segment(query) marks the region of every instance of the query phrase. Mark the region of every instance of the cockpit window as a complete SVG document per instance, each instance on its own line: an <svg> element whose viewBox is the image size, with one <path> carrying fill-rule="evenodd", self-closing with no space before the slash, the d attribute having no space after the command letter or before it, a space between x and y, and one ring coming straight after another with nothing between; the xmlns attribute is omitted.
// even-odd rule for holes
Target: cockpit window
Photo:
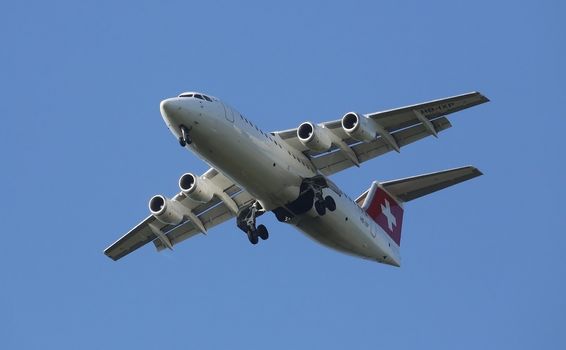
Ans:
<svg viewBox="0 0 566 350"><path fill-rule="evenodd" d="M208 101L209 102L213 102L213 99L210 97L203 94L199 94L192 92L194 93L183 93L178 96L178 97L191 98L195 98Z"/></svg>

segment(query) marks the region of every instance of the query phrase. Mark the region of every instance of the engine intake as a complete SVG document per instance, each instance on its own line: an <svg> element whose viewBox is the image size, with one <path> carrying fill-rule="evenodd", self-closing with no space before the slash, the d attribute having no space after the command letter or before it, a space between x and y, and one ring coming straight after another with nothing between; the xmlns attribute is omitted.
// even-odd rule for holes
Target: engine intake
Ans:
<svg viewBox="0 0 566 350"><path fill-rule="evenodd" d="M182 192L186 195L191 199L198 202L205 203L211 201L214 195L214 191L206 179L200 178L191 173L184 173L179 180L179 186Z"/></svg>
<svg viewBox="0 0 566 350"><path fill-rule="evenodd" d="M355 112L349 112L343 116L341 124L342 124L342 127L347 135L356 140L366 142L370 142L376 139L377 131L378 131L372 120L366 117Z"/></svg>
<svg viewBox="0 0 566 350"><path fill-rule="evenodd" d="M181 204L175 201L169 199L161 195L156 195L151 198L149 202L149 208L152 215L158 220L163 223L171 225L175 225L181 223L184 216L182 211L180 207Z"/></svg>
<svg viewBox="0 0 566 350"><path fill-rule="evenodd" d="M300 142L305 146L311 150L316 151L326 151L331 148L332 144L331 137L327 135L326 130L310 122L304 122L298 127L297 132L297 136Z"/></svg>

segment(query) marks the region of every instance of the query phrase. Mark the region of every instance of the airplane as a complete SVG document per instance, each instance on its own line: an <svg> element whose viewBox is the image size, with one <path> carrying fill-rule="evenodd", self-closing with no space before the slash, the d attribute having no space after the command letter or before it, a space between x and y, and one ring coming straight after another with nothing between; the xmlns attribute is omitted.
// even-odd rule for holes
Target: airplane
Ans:
<svg viewBox="0 0 566 350"><path fill-rule="evenodd" d="M353 201L328 177L349 167L359 167L362 163L391 151L399 152L402 147L429 136L438 137L439 133L451 127L446 115L490 101L478 91L384 111L366 114L348 112L340 119L322 123L304 122L294 129L274 132L265 132L230 105L213 96L197 92L185 92L160 102L160 111L164 122L182 147L194 153L210 165L210 169L200 176L190 173L183 174L178 181L180 192L171 198L157 194L149 200L150 215L105 250L104 254L116 261L152 241L158 252L168 249L200 233L205 234L213 227L235 217L237 227L243 231L252 245L269 238L269 233L264 224L257 224L257 218L270 210L280 222L295 226L298 230L325 246L350 255L398 267L401 265L400 242L405 203L483 174L476 167L468 166L384 182L374 181L369 188Z"/></svg>

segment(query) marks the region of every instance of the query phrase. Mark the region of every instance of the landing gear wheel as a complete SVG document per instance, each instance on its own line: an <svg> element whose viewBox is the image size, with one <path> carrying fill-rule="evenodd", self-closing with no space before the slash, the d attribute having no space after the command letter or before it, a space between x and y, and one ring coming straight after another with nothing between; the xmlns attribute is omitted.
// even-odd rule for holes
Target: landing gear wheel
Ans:
<svg viewBox="0 0 566 350"><path fill-rule="evenodd" d="M336 204L334 200L331 196L326 196L324 199L324 204L326 208L332 212L336 210Z"/></svg>
<svg viewBox="0 0 566 350"><path fill-rule="evenodd" d="M324 201L316 201L314 205L317 213L321 216L324 216L326 213L326 209Z"/></svg>
<svg viewBox="0 0 566 350"><path fill-rule="evenodd" d="M264 240L268 238L268 234L267 230L264 225L259 225L259 227L256 227L256 217L266 212L261 206L261 205L257 200L251 205L241 209L237 216L237 225L247 236L250 242L254 245L258 243L258 237L260 237Z"/></svg>
<svg viewBox="0 0 566 350"><path fill-rule="evenodd" d="M269 238L269 234L267 228L263 225L259 225L257 228L256 232L259 237L263 240L267 240Z"/></svg>
<svg viewBox="0 0 566 350"><path fill-rule="evenodd" d="M251 244L256 245L258 242L259 241L257 232L255 231L248 231L247 234L249 240Z"/></svg>
<svg viewBox="0 0 566 350"><path fill-rule="evenodd" d="M186 127L182 125L180 128L182 136L179 139L179 141L182 147L186 147L184 146L188 144L190 145L192 142L189 135L189 131Z"/></svg>

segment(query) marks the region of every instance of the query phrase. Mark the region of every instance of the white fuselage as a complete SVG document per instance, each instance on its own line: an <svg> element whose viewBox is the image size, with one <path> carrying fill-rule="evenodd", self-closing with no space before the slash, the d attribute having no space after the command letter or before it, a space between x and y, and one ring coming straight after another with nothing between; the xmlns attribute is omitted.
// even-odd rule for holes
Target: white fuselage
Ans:
<svg viewBox="0 0 566 350"><path fill-rule="evenodd" d="M230 106L216 99L211 102L195 98L178 97L165 100L161 103L161 112L168 127L177 138L180 136L180 125L190 128L191 145L185 146L257 199L265 210L271 210L284 206L298 198L302 181L319 174L305 155L291 147L277 136L264 132ZM397 266L400 265L399 247L358 205L343 193L339 193L329 188L324 188L324 194L333 196L337 209L320 217L313 208L305 214L295 216L288 222L309 236L322 244L346 253Z"/></svg>

